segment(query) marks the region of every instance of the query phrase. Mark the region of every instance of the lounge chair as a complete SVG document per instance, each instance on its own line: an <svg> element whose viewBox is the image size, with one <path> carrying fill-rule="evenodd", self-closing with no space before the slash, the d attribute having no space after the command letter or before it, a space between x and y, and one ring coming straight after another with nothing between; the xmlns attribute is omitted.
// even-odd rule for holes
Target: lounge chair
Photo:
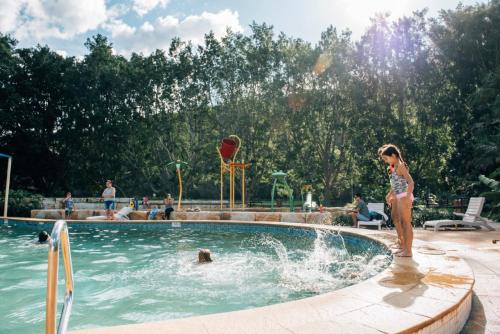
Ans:
<svg viewBox="0 0 500 334"><path fill-rule="evenodd" d="M367 205L370 212L375 212L379 214L383 217L382 219L366 221L358 221L358 225L359 227L364 226L377 226L378 230L381 230L381 226L385 224L389 217L385 214L384 209L384 203L368 203Z"/></svg>
<svg viewBox="0 0 500 334"><path fill-rule="evenodd" d="M457 216L462 217L462 220L451 220L447 219L441 220L426 221L423 226L424 229L429 228L434 228L434 231L438 231L440 227L441 228L448 226L452 226L456 227L460 225L473 227L479 229L482 227L484 227L491 231L496 230L487 223L492 221L480 216L484 205L485 199L484 197L471 197L465 214L463 213L453 213Z"/></svg>
<svg viewBox="0 0 500 334"><path fill-rule="evenodd" d="M118 212L114 213L114 219L117 220L129 220L128 213L129 215L132 210L132 208L128 207L122 207ZM107 218L107 216L90 216L92 217L87 217L86 220L106 220Z"/></svg>

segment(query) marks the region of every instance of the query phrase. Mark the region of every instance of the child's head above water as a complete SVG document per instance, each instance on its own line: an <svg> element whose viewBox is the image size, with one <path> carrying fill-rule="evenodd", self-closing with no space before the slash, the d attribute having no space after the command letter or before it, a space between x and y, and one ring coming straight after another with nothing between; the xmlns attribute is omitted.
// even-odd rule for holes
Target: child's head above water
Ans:
<svg viewBox="0 0 500 334"><path fill-rule="evenodd" d="M47 242L47 240L49 236L47 232L45 231L41 231L38 236L38 239L39 243L43 243Z"/></svg>
<svg viewBox="0 0 500 334"><path fill-rule="evenodd" d="M210 250L208 249L199 249L198 258L198 262L201 263L207 263L212 262Z"/></svg>

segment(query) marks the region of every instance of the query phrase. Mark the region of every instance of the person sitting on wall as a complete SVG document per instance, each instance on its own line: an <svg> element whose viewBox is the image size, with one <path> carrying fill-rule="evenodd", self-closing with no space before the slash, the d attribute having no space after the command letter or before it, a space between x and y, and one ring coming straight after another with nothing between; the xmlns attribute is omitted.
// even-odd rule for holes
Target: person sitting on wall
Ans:
<svg viewBox="0 0 500 334"><path fill-rule="evenodd" d="M65 199L63 200L65 211L65 219L69 219L75 207L74 205L74 201L73 201L71 192L67 192L66 195Z"/></svg>
<svg viewBox="0 0 500 334"><path fill-rule="evenodd" d="M358 227L358 221L368 221L370 220L370 216L369 212L368 207L362 198L361 194L360 193L356 193L354 197L355 203L355 208L354 210L350 210L353 223L353 227L359 228Z"/></svg>
<svg viewBox="0 0 500 334"><path fill-rule="evenodd" d="M171 194L167 194L167 195L164 200L165 208L165 218L166 220L170 220L170 216L171 214L174 210L173 206L174 202L172 196L171 198Z"/></svg>
<svg viewBox="0 0 500 334"><path fill-rule="evenodd" d="M143 209L149 209L150 207L149 199L148 196L144 196L142 202Z"/></svg>
<svg viewBox="0 0 500 334"><path fill-rule="evenodd" d="M159 208L155 207L149 212L148 211L147 218L149 220L155 220L159 210L157 209Z"/></svg>

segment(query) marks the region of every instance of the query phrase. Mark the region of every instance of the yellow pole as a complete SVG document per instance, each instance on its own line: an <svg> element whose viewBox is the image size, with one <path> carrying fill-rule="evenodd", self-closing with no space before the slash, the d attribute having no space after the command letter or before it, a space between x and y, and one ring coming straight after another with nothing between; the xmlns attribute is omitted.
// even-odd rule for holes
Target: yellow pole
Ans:
<svg viewBox="0 0 500 334"><path fill-rule="evenodd" d="M234 166L230 164L230 202L230 209L233 209L234 205Z"/></svg>
<svg viewBox="0 0 500 334"><path fill-rule="evenodd" d="M182 179L180 169L179 167L177 170L177 172L179 183L179 193L178 206L177 210L180 211L181 207L182 193Z"/></svg>
<svg viewBox="0 0 500 334"><path fill-rule="evenodd" d="M223 167L223 162L221 159L221 165L220 170L221 176L220 193L220 209L224 208L223 207L223 187L224 179L223 181L224 176Z"/></svg>
<svg viewBox="0 0 500 334"><path fill-rule="evenodd" d="M244 161L243 161L242 178L242 208L245 208L245 168Z"/></svg>

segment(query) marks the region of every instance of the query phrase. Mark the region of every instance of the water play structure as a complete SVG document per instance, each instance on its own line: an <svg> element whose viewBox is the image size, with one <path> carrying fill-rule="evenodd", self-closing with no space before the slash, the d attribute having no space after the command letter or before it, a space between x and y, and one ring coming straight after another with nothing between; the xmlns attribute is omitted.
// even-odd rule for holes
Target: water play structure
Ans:
<svg viewBox="0 0 500 334"><path fill-rule="evenodd" d="M275 194L278 189L283 189L286 194L288 198L290 212L294 212L294 207L293 190L288 184L286 179L287 173L282 171L272 172L273 185L271 193L271 210L274 211L275 199Z"/></svg>
<svg viewBox="0 0 500 334"><path fill-rule="evenodd" d="M313 188L312 190L312 185L308 184L307 185L303 185L301 189L301 196L303 205L301 209L305 212L311 212L317 208L317 204L316 202L312 200L312 194ZM304 198L304 193L305 195L305 201Z"/></svg>
<svg viewBox="0 0 500 334"><path fill-rule="evenodd" d="M182 183L182 179L181 170L186 168L188 165L188 163L180 160L176 160L171 162L167 164L167 167L170 167L175 166L176 171L178 179L179 188L178 203L177 210L180 210L182 206L181 201L182 203L182 190L183 192Z"/></svg>
<svg viewBox="0 0 500 334"><path fill-rule="evenodd" d="M230 187L229 202L229 208L232 209L235 207L235 176L238 169L241 173L241 190L242 208L245 208L245 169L250 167L252 163L236 162L236 157L241 145L241 139L235 135L230 135L230 136L221 140L217 150L220 160L220 208L223 209L224 185L224 174L229 172L229 183Z"/></svg>

